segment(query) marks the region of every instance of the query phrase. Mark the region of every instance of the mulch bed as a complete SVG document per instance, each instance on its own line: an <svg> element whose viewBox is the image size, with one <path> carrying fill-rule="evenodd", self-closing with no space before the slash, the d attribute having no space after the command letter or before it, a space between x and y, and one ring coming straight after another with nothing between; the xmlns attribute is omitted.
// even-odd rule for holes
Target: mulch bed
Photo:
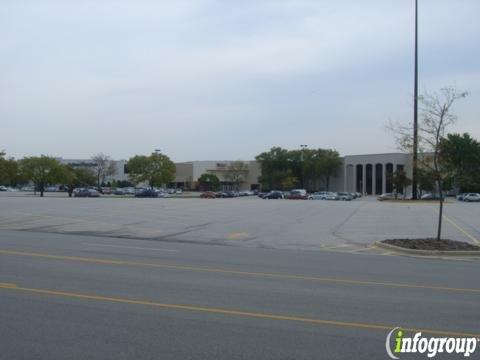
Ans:
<svg viewBox="0 0 480 360"><path fill-rule="evenodd" d="M419 239L391 239L383 240L382 242L387 244L394 245L400 247L409 249L424 250L430 250L453 251L480 251L480 247L466 242L456 241L448 239L442 239L438 240L435 238L421 238Z"/></svg>

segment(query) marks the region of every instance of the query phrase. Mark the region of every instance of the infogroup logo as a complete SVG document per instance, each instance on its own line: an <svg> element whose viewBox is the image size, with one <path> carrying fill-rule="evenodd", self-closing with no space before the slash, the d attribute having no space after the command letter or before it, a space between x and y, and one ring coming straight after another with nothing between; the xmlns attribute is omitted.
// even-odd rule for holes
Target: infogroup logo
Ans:
<svg viewBox="0 0 480 360"><path fill-rule="evenodd" d="M463 357L468 357L475 352L480 339L473 337L432 337L428 338L423 336L421 332L416 332L413 337L406 337L404 331L398 327L392 329L387 336L385 345L387 353L391 359L399 359L400 354L409 353L425 354L429 358L434 358L438 353L457 354L465 356ZM392 335L396 332L393 344L392 347Z"/></svg>

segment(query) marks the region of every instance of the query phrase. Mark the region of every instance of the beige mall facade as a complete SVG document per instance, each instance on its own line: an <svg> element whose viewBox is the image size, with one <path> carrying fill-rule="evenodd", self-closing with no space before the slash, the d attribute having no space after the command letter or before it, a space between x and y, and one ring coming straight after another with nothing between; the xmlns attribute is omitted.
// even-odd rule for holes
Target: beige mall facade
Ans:
<svg viewBox="0 0 480 360"><path fill-rule="evenodd" d="M191 189L198 189L198 178L203 174L214 174L219 178L222 190L226 191L234 189L234 185L228 180L228 168L233 161L225 160L221 161L193 161L189 162L175 163L176 167L176 171L175 180L172 186L177 187ZM261 174L260 169L260 164L256 161L240 161L247 166L245 166L245 170L242 177L245 181L240 185L240 190L260 189L258 179Z"/></svg>
<svg viewBox="0 0 480 360"><path fill-rule="evenodd" d="M330 181L329 189L319 188L318 190L357 192L367 195L376 195L387 192L392 192L392 186L389 175L402 168L411 179L412 167L412 155L401 153L386 153L381 154L350 155L342 157L343 163L335 175ZM214 160L212 161L193 161L176 163L176 173L174 182L168 185L172 187L178 187L184 189L198 189L198 178L203 174L215 174L220 180L222 190L231 190L235 187L228 179L228 169L233 160ZM256 161L242 161L246 166L243 177L245 180L240 187L241 190L261 189L258 179L261 174L260 164ZM115 161L117 171L115 175L106 179L106 181L117 180L128 180L128 173L126 173L126 160ZM69 163L79 166L86 165L91 166L91 160L75 160L58 158L63 163Z"/></svg>
<svg viewBox="0 0 480 360"><path fill-rule="evenodd" d="M333 178L331 179L329 189L317 189L321 190L357 192L367 195L376 195L393 191L390 175L397 170L402 170L406 172L407 176L411 177L412 167L412 159L411 155L402 153L386 153L382 154L349 155L342 158L343 163ZM226 175L231 161L196 161L180 163L176 163L176 169L175 186L185 188L187 184L192 184L192 188L197 188L197 180L204 173L217 175L222 183L222 189L229 190L233 188L231 183L228 182ZM256 161L242 161L248 166L244 176L246 181L241 185L241 190L260 189L258 179L261 174L260 164Z"/></svg>
<svg viewBox="0 0 480 360"><path fill-rule="evenodd" d="M393 190L390 178L391 174L398 170L403 170L411 179L412 169L412 155L401 153L389 153L385 154L378 154L358 155L344 156L343 163L342 173L335 178L337 190L341 189L348 192L358 192L367 195L377 195L394 191Z"/></svg>

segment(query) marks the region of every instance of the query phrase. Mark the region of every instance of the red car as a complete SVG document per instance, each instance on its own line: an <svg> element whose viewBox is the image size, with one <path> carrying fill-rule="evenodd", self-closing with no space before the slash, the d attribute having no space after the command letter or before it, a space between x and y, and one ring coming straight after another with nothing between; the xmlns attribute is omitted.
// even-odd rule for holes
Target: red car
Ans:
<svg viewBox="0 0 480 360"><path fill-rule="evenodd" d="M290 193L286 198L286 199L295 200L307 200L308 198L309 197L305 194L293 192L294 193Z"/></svg>
<svg viewBox="0 0 480 360"><path fill-rule="evenodd" d="M199 196L201 197L199 198L212 199L216 198L216 193L211 191L208 191L203 193Z"/></svg>

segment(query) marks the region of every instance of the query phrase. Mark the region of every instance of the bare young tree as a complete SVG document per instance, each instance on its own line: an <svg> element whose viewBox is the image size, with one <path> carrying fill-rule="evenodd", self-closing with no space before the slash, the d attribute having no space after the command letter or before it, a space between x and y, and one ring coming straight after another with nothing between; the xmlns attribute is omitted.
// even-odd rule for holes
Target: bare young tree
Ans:
<svg viewBox="0 0 480 360"><path fill-rule="evenodd" d="M93 167L92 168L95 174L97 181L97 188L100 189L102 183L104 183L107 176L112 176L116 174L116 170L115 163L110 157L100 152L99 154L92 156Z"/></svg>
<svg viewBox="0 0 480 360"><path fill-rule="evenodd" d="M456 100L466 97L468 92L458 92L454 87L445 87L434 93L426 93L419 97L420 111L420 120L418 130L418 144L419 156L418 160L420 167L425 173L429 174L436 185L437 190L439 194L439 212L437 232L437 240L440 240L442 228L443 210L444 197L443 192L445 179L449 174L442 165L440 149L440 144L446 133L447 128L454 124L458 118L451 111L452 106ZM403 151L411 153L413 148L412 127L403 125L398 123L393 124L391 123L388 128L393 132L399 148Z"/></svg>
<svg viewBox="0 0 480 360"><path fill-rule="evenodd" d="M225 177L228 181L232 182L234 186L236 191L238 191L241 184L245 182L248 175L249 170L247 164L241 161L232 161L228 167L226 172Z"/></svg>

